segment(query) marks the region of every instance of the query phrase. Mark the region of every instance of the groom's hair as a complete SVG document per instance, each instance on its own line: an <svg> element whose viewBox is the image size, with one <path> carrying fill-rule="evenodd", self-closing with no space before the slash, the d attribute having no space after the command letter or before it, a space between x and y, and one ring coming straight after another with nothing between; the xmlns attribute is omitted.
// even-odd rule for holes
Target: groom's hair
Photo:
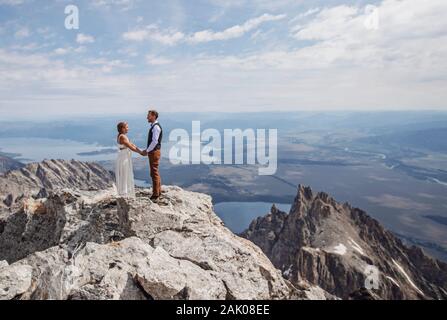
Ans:
<svg viewBox="0 0 447 320"><path fill-rule="evenodd" d="M155 116L156 118L157 120L159 116L159 113L158 112L154 110L150 110L149 112L150 114Z"/></svg>

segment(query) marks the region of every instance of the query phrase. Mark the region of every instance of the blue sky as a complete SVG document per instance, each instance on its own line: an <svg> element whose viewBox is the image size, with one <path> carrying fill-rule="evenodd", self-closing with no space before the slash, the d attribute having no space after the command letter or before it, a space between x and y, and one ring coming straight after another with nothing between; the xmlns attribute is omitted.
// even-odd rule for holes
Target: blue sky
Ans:
<svg viewBox="0 0 447 320"><path fill-rule="evenodd" d="M56 115L141 112L152 106L164 111L224 111L228 112L282 110L392 110L401 109L426 110L431 109L446 110L447 42L447 0L416 0L353 1L323 0L312 1L290 0L219 0L179 1L110 0L76 1L0 0L0 116L4 118L25 117ZM64 25L65 18L64 9L69 4L77 5L80 15L80 30L67 30Z"/></svg>

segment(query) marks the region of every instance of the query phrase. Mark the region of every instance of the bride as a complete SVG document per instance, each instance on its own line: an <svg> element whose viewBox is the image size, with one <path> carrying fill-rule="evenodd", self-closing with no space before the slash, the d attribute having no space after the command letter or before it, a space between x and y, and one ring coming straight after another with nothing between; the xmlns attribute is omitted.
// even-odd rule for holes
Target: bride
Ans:
<svg viewBox="0 0 447 320"><path fill-rule="evenodd" d="M119 196L135 198L135 187L133 170L132 157L132 151L143 155L143 151L141 150L132 143L130 141L126 134L129 132L129 127L126 122L122 122L117 125L118 132L117 141L119 149L118 157L117 157L115 169L117 191Z"/></svg>

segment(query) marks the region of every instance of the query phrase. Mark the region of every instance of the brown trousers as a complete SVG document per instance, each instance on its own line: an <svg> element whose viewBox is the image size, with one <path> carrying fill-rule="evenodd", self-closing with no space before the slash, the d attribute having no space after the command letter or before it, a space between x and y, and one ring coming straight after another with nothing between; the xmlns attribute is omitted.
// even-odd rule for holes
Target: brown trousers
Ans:
<svg viewBox="0 0 447 320"><path fill-rule="evenodd" d="M161 179L159 171L159 165L161 157L161 151L159 150L154 150L148 154L149 158L150 170L150 174L152 179L153 191L153 196L158 197L161 195Z"/></svg>

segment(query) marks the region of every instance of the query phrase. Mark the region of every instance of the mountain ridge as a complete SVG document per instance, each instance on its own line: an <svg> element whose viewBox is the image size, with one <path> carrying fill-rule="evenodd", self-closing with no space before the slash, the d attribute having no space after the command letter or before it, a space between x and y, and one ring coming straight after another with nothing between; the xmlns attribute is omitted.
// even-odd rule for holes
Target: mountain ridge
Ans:
<svg viewBox="0 0 447 320"><path fill-rule="evenodd" d="M400 240L364 211L353 207L348 203L341 204L324 192L314 193L311 188L300 185L296 197L289 214L280 211L273 206L270 214L256 219L241 235L257 244L277 267L283 271L291 282L306 280L315 285L319 285L328 292L344 299L364 288L367 277L365 270L371 265L379 270L379 288L373 292L383 299L447 299L447 264L427 256L417 246L407 247Z"/></svg>
<svg viewBox="0 0 447 320"><path fill-rule="evenodd" d="M84 190L96 190L110 188L114 183L114 176L112 172L108 171L96 163L90 162L82 162L74 160L67 161L63 160L45 160L38 163L32 163L15 170L10 170L0 175L0 208L12 207L25 198L30 196L37 197L43 197L49 193L47 191L64 188L72 188Z"/></svg>
<svg viewBox="0 0 447 320"><path fill-rule="evenodd" d="M5 155L0 152L0 175L6 172L13 170L19 169L26 166L19 161L18 161L10 157Z"/></svg>

